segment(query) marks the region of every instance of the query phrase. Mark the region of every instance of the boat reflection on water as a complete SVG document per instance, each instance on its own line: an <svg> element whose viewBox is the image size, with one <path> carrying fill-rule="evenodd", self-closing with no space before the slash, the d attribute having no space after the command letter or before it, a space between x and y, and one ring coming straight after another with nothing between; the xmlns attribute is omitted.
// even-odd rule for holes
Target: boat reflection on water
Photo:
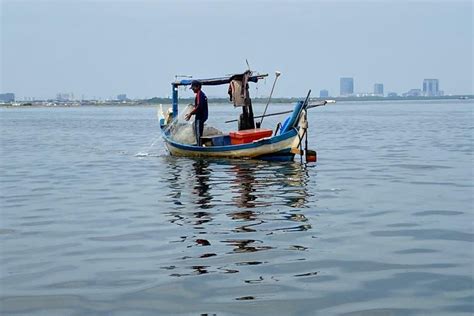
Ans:
<svg viewBox="0 0 474 316"><path fill-rule="evenodd" d="M176 236L177 249L180 253L174 259L170 259L170 265L162 268L173 270L170 276L179 276L203 274L212 272L227 273L242 272L242 267L258 265L271 261L277 261L282 251L289 252L299 251L300 261L302 251L306 250L307 246L293 244L297 238L293 235L285 237L281 234L307 234L312 227L303 210L308 209L308 204L311 200L307 187L309 179L307 165L296 163L272 163L257 161L213 160L199 160L168 158L169 192L167 193L171 207L166 210L170 222L177 225ZM278 250L278 255L258 255L273 250Z"/></svg>
<svg viewBox="0 0 474 316"><path fill-rule="evenodd" d="M231 169L235 174L235 178L233 178L233 187L236 188L236 194L232 198L233 202L240 208L256 208L257 193L254 187L256 183L254 172L250 166L240 164L236 164L231 167ZM250 218L253 212L249 211L245 211L241 214L246 218Z"/></svg>
<svg viewBox="0 0 474 316"><path fill-rule="evenodd" d="M287 207L302 208L307 204L308 194L306 187L308 180L308 174L306 165L297 163L271 164L260 163L260 164L242 162L238 164L233 164L231 168L234 174L232 187L234 192L233 201L239 208L271 207L282 203Z"/></svg>
<svg viewBox="0 0 474 316"><path fill-rule="evenodd" d="M196 160L193 164L195 181L192 193L197 196L196 204L202 209L210 208L213 206L210 204L212 197L209 191L210 186L209 184L211 171L209 169L209 162L205 160Z"/></svg>

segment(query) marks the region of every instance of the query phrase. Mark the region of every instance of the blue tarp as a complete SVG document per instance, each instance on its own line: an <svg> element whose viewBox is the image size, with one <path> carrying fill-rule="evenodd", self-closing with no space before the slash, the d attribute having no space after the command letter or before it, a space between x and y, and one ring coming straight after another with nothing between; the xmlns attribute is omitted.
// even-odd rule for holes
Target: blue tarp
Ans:
<svg viewBox="0 0 474 316"><path fill-rule="evenodd" d="M230 76L218 78L200 79L185 79L171 83L175 86L186 86L191 85L192 81L197 80L203 85L220 85L227 84L236 76L240 76L243 74L238 74ZM269 75L267 74L263 74L261 75L250 76L248 80L252 82L256 82L260 79L264 79L263 78Z"/></svg>

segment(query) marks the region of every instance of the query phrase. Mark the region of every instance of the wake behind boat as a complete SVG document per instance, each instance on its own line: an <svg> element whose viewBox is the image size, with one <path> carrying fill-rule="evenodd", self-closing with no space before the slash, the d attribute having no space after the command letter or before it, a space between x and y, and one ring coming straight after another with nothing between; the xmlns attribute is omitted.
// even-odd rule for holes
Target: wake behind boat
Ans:
<svg viewBox="0 0 474 316"><path fill-rule="evenodd" d="M308 128L307 113L308 108L326 105L335 102L325 100L317 103L309 104L311 89L304 100L297 101L293 110L276 113L266 114L267 105L263 115L254 117L252 104L249 92L249 83L255 83L269 75L261 74L254 75L250 70L246 72L225 77L195 80L187 79L172 82L172 109L168 109L166 115L160 108L159 116L162 135L165 144L170 154L174 156L199 157L235 158L244 159L258 159L276 161L290 161L294 159L295 154L305 155L307 161L316 161L316 152L307 148L307 132ZM195 134L189 124L184 123L179 119L178 86L190 86L196 82L203 86L212 85L228 85L229 96L235 107L241 107L242 113L238 119L225 122L238 122L238 130L224 133L208 126L204 129L204 133L199 139L202 145L198 145L195 139ZM274 130L260 127L265 117L284 114L290 114L285 120L277 124ZM276 81L280 73L276 72L275 78L269 100L270 101ZM260 118L260 122L255 122L255 118Z"/></svg>

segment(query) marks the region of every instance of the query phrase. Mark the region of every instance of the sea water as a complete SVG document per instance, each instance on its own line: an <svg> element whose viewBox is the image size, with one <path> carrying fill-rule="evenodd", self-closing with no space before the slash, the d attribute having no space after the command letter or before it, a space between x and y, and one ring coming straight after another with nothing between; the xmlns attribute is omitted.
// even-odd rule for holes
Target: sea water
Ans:
<svg viewBox="0 0 474 316"><path fill-rule="evenodd" d="M2 315L359 315L468 315L474 312L473 273L474 262L473 241L473 102L464 100L406 102L348 102L309 110L309 147L318 151L317 164L302 164L297 157L293 163L274 163L238 160L206 160L169 157L159 136L155 107L0 108L1 169L0 264L0 311ZM223 131L237 128L223 122L239 115L232 106L210 104L209 124ZM278 118L265 118L264 127L275 128ZM268 112L290 109L292 105L271 105ZM264 106L254 105L256 116Z"/></svg>

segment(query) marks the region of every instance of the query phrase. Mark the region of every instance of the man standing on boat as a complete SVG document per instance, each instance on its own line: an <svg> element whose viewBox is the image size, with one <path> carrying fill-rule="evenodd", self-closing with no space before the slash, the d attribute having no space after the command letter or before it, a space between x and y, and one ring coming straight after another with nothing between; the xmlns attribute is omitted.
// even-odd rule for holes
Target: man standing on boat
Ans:
<svg viewBox="0 0 474 316"><path fill-rule="evenodd" d="M208 104L207 97L201 89L201 84L198 80L193 80L191 84L191 88L196 95L195 102L193 110L189 113L185 115L185 119L188 121L192 115L195 115L194 127L196 139L197 146L201 146L202 144L201 136L203 135L204 126L204 122L208 119Z"/></svg>

